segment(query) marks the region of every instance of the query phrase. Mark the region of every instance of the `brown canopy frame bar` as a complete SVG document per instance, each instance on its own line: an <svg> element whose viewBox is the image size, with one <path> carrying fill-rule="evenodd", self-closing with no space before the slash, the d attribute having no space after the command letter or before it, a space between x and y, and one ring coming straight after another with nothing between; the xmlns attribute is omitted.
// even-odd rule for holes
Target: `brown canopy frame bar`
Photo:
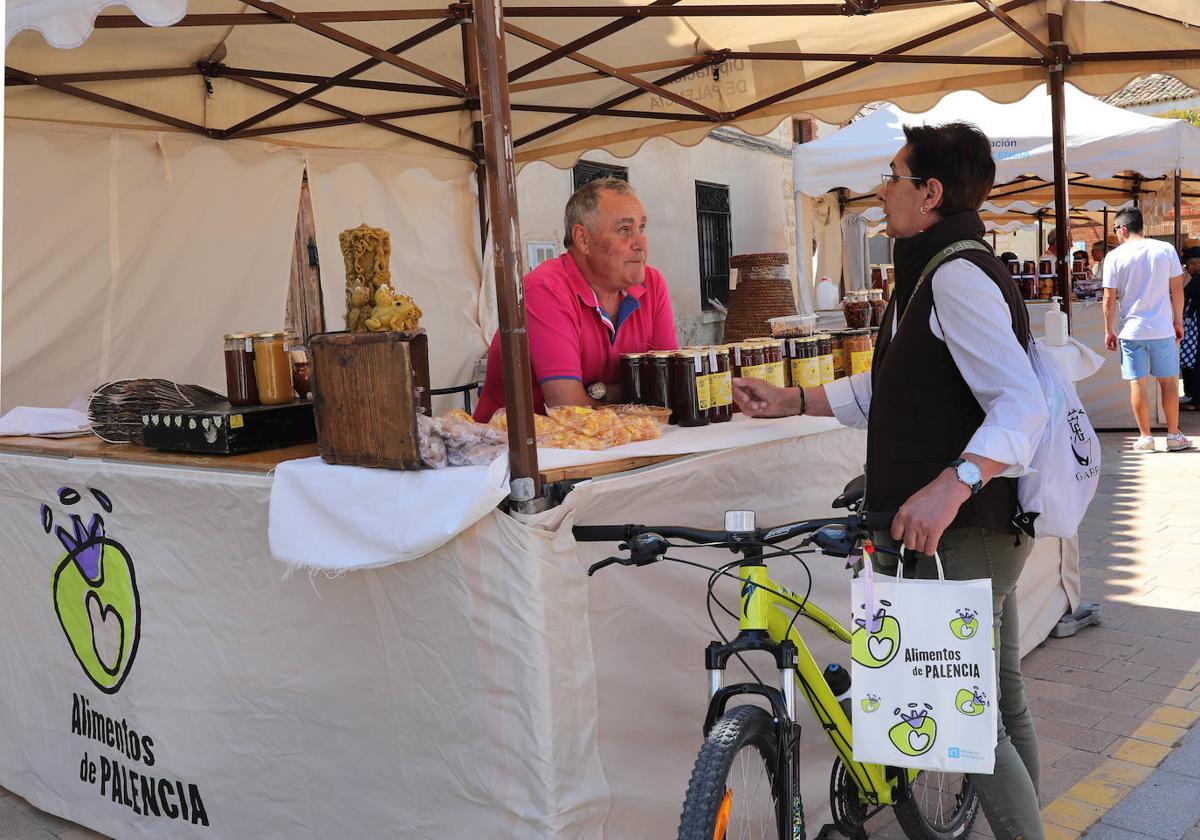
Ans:
<svg viewBox="0 0 1200 840"><path fill-rule="evenodd" d="M5 68L5 86L35 85L217 140L260 137L360 123L473 160L476 166L481 231L506 232L492 237L501 344L509 417L511 500L520 508L534 506L541 495L533 430L531 380L522 297L513 150L596 116L672 122L707 122L714 127L755 115L760 110L881 63L1045 67L1051 95L1055 176L1055 226L1066 233L1069 212L1068 185L1103 191L1115 189L1067 176L1063 94L1066 68L1070 63L1200 59L1200 49L1071 54L1064 40L1062 16L1048 15L1049 43L1043 43L1009 14L1035 0L852 0L814 4L719 3L681 6L679 0L656 0L645 5L618 5L583 2L550 6L502 5L501 0L475 0L422 9L337 10L298 12L268 0L240 0L253 11L237 14L187 14L174 27L294 26L365 55L367 59L339 73L327 76L228 66L214 60L189 66L39 75L10 65ZM958 6L983 8L976 14L878 53L775 53L713 49L688 58L622 67L610 66L583 51L649 18L716 16L736 17L855 16ZM97 81L169 78L190 75L205 81L224 77L280 98L277 103L227 128L205 127L79 87ZM822 61L846 65L730 112L719 112L665 87L676 80L732 59L759 61ZM913 53L943 37L989 22L1007 28L1033 50L1030 56L963 56ZM558 106L510 102L511 94L602 79L623 81L630 90L592 105ZM373 114L358 113L317 97L340 86L438 97L443 103ZM401 56L404 52L460 26L463 65L461 82ZM469 112L473 133L469 149L397 124L405 120L455 111ZM339 23L429 21L429 26L386 50L336 28ZM608 19L593 30L562 45L508 20L557 18ZM512 134L511 112L562 114L563 118L515 139ZM510 71L501 33L547 51ZM330 119L262 125L299 104L332 114ZM150 38L154 30L132 14L113 14L96 17L96 29L145 28ZM678 106L678 112L622 109L624 103L650 92ZM533 73L564 59L582 65L587 71L521 82ZM378 81L359 78L365 72L383 63L416 78L412 81ZM1069 271L1065 253L1057 261L1059 290L1069 313ZM1175 172L1177 241L1183 177ZM301 92L272 85L272 81L308 85ZM1143 180L1135 178L1129 193L1137 200ZM651 81L641 75L664 70L672 71ZM1013 182L1008 198L1027 188Z"/></svg>

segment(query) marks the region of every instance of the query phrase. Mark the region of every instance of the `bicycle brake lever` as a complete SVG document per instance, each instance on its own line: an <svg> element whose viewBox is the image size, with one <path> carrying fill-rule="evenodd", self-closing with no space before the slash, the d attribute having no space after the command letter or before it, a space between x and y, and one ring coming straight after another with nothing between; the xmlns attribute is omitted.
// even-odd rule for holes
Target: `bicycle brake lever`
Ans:
<svg viewBox="0 0 1200 840"><path fill-rule="evenodd" d="M609 565L622 562L622 558L618 557L612 556L591 565L588 570L587 574L589 577L598 571Z"/></svg>

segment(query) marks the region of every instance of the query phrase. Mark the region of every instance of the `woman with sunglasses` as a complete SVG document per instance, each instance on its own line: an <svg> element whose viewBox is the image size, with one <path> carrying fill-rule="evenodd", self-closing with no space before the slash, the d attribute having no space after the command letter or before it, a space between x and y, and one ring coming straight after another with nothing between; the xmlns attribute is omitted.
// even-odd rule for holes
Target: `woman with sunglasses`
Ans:
<svg viewBox="0 0 1200 840"><path fill-rule="evenodd" d="M844 424L867 429L866 503L871 511L899 510L890 534L876 534L881 545L903 545L915 559L917 577L935 577L934 551L941 555L947 579L991 578L999 679L998 734L993 774L973 777L996 840L1044 840L1038 797L1038 747L1021 677L1015 586L1033 543L1012 524L1017 513L1016 478L1026 470L1047 419L1045 402L1028 357L1029 322L1022 296L1006 268L986 244L979 209L994 183L995 167L988 138L975 125L952 123L942 126L905 126L906 142L894 158L880 190L889 235L895 238L896 289L884 314L871 370L817 388L781 389L756 379L734 379L735 398L748 416L779 416L804 413L836 417Z"/></svg>

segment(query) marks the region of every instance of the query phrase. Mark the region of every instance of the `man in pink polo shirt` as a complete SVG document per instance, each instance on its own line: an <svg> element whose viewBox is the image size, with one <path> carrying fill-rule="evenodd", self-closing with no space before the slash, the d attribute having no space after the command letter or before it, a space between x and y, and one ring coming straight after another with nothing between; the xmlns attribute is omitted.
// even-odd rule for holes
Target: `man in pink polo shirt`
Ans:
<svg viewBox="0 0 1200 840"><path fill-rule="evenodd" d="M679 348L668 289L661 273L647 265L646 211L627 182L607 177L584 185L569 199L565 214L565 255L542 263L524 278L524 294L535 411L544 413L545 406L572 405L592 406L621 401L618 380L620 354ZM486 377L474 417L484 423L504 404L504 386L498 336L494 336L489 350Z"/></svg>

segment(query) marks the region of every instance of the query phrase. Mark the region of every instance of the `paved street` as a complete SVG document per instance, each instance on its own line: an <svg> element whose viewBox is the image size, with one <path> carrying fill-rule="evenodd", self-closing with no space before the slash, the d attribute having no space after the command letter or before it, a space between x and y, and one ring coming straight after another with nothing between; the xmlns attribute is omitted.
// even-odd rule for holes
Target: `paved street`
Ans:
<svg viewBox="0 0 1200 840"><path fill-rule="evenodd" d="M1200 715L1200 505L1200 452L1136 454L1128 449L1135 435L1105 432L1101 489L1080 532L1083 599L1102 602L1102 625L1085 628L1076 637L1049 640L1023 660L1030 699L1037 721L1042 763L1041 792L1049 840L1071 840L1084 834L1088 840L1200 840L1200 728L1188 733ZM38 811L0 787L0 840L86 840L101 836ZM867 826L872 837L902 837L887 812ZM1200 441L1200 414L1184 413L1183 430ZM992 836L982 817L976 824L976 836Z"/></svg>

